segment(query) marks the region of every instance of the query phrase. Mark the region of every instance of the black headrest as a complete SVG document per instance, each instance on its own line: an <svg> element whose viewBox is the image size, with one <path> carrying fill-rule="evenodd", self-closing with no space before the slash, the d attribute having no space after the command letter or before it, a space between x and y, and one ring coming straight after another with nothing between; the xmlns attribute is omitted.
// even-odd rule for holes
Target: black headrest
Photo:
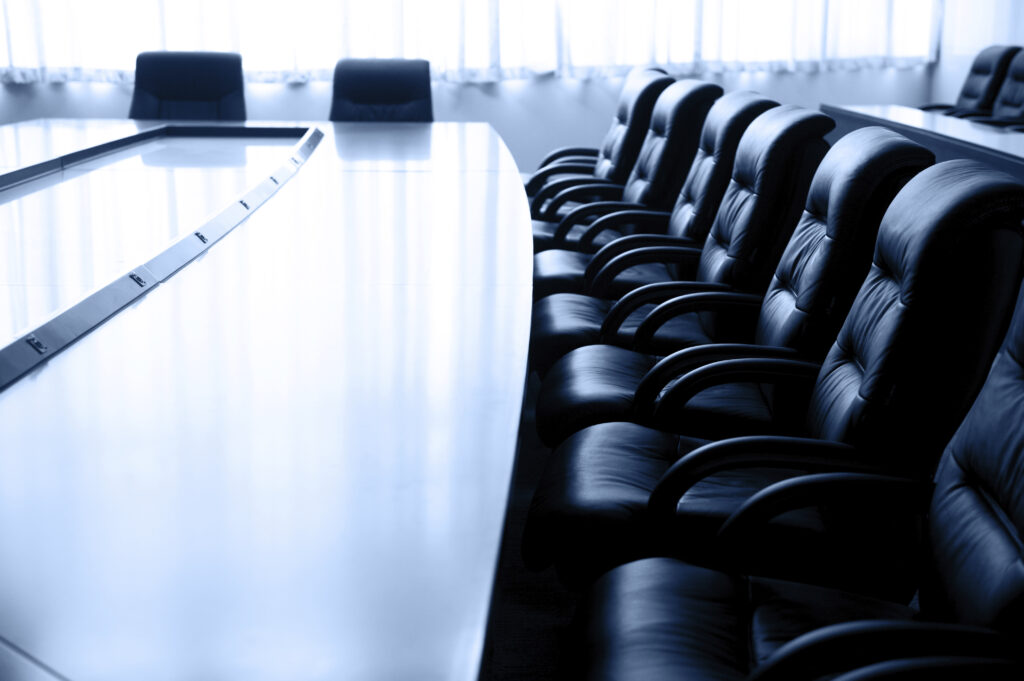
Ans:
<svg viewBox="0 0 1024 681"><path fill-rule="evenodd" d="M723 282L747 291L763 291L777 263L776 258L796 225L811 176L828 147L822 137L835 126L832 119L816 111L793 105L783 105L767 110L751 122L739 142L730 182L704 245L698 272L700 280Z"/></svg>
<svg viewBox="0 0 1024 681"><path fill-rule="evenodd" d="M793 347L812 357L820 357L826 351L870 265L872 251L882 217L894 197L910 178L934 162L934 154L922 146L885 127L866 127L847 134L829 150L814 174L802 216L781 258L763 304L757 334L757 343Z"/></svg>
<svg viewBox="0 0 1024 681"><path fill-rule="evenodd" d="M734 180L759 192L780 180L772 166L790 155L794 148L804 144L808 138L821 138L835 127L835 121L819 112L795 105L783 105L769 110L754 120L747 129L738 147L732 176Z"/></svg>
<svg viewBox="0 0 1024 681"><path fill-rule="evenodd" d="M337 62L334 73L332 106L330 114L330 120L388 120L429 122L433 120L429 62L422 59L343 59Z"/></svg>
<svg viewBox="0 0 1024 681"><path fill-rule="evenodd" d="M942 614L952 615L963 622L1024 632L1024 294L1022 290L1009 331L997 355L982 390L944 452L938 468L930 515L930 532L935 582L922 591L922 607L936 609Z"/></svg>
<svg viewBox="0 0 1024 681"><path fill-rule="evenodd" d="M749 125L758 115L779 104L756 93L745 91L737 91L726 94L715 101L705 119L699 144L685 181L678 195L670 220L669 233L701 242L705 239L716 214L730 177L739 140Z"/></svg>
<svg viewBox="0 0 1024 681"><path fill-rule="evenodd" d="M687 79L678 81L666 88L657 99L646 136L623 193L623 200L644 203L654 208L668 208L678 193L693 159L706 115L714 102L723 93L720 86L699 80Z"/></svg>
<svg viewBox="0 0 1024 681"><path fill-rule="evenodd" d="M996 117L1011 118L1024 118L1024 50L1018 52L1010 61L1006 74L996 96L992 109L992 115Z"/></svg>
<svg viewBox="0 0 1024 681"><path fill-rule="evenodd" d="M158 51L140 53L136 60L135 86L146 90L159 98L183 100L216 100L230 92L242 89L243 85L241 56L235 53Z"/></svg>
<svg viewBox="0 0 1024 681"><path fill-rule="evenodd" d="M1020 281L1024 239L1020 223L1024 215L1024 187L1011 177L973 161L957 160L932 166L915 176L892 202L882 221L871 268L819 373L808 415L808 428L814 436L855 444L915 473L931 470L939 453L975 395L1008 322L1013 299Z"/></svg>
<svg viewBox="0 0 1024 681"><path fill-rule="evenodd" d="M134 89L129 114L130 119L244 120L246 116L241 56L233 53L205 52L142 52L137 57Z"/></svg>
<svg viewBox="0 0 1024 681"><path fill-rule="evenodd" d="M619 97L612 123L602 142L594 172L594 176L622 184L626 181L632 169L647 131L655 104L659 96L675 80L658 69L633 69L627 78Z"/></svg>

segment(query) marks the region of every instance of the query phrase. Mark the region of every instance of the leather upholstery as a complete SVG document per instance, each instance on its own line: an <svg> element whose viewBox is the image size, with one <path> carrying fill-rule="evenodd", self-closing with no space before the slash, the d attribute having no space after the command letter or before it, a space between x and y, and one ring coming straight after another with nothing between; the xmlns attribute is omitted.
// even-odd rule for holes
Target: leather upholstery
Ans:
<svg viewBox="0 0 1024 681"><path fill-rule="evenodd" d="M763 292L781 250L796 224L812 175L828 147L822 138L835 125L831 119L817 112L789 105L769 109L749 124L738 145L731 179L704 245L698 269L685 279L726 284L742 291ZM566 350L585 344L597 342L603 313L609 306L607 302L595 297L567 293L554 295L535 304L531 342L531 367L543 375ZM673 337L668 329L664 329L654 338L672 348L680 347L685 338ZM701 319L705 334L714 332L714 319Z"/></svg>
<svg viewBox="0 0 1024 681"><path fill-rule="evenodd" d="M129 114L131 119L194 120L246 120L246 115L241 56L233 53L201 52L142 52L136 58L135 84Z"/></svg>
<svg viewBox="0 0 1024 681"><path fill-rule="evenodd" d="M669 218L666 233L702 244L707 235L729 181L739 139L755 117L778 104L752 92L738 91L721 96L707 113L696 152ZM534 294L537 299L559 292L582 292L586 265L594 258L591 254L565 249L551 249L534 254ZM631 268L616 278L612 295L621 295L644 283L671 279L674 273L665 265L654 264ZM619 235L613 232L608 239Z"/></svg>
<svg viewBox="0 0 1024 681"><path fill-rule="evenodd" d="M991 114L993 118L1002 119L1020 120L1024 119L1024 50L1017 53L1009 63L1006 73L992 106Z"/></svg>
<svg viewBox="0 0 1024 681"><path fill-rule="evenodd" d="M976 393L1008 323L1013 298L1020 283L1024 242L1024 186L973 161L944 162L921 172L896 196L882 221L870 271L816 379L803 435L852 444L889 470L922 474L929 471ZM644 536L635 527L646 522L646 501L657 484L650 482L693 449L693 440L626 423L605 423L578 431L555 450L549 465L551 470L588 471L587 475L545 477L535 496L524 541L524 554L533 566L555 561L564 574L589 573L617 562L609 538L621 534L627 525L634 536ZM749 498L751 489L761 489L775 480L748 469L737 479L713 475L696 483L682 498L675 513L673 545L686 557L708 556L716 527ZM572 545L571 552L562 552L585 521L591 535L603 537L600 546ZM593 447L594 432L614 446ZM701 503L689 506L687 498L696 493ZM631 471L644 469L642 478Z"/></svg>
<svg viewBox="0 0 1024 681"><path fill-rule="evenodd" d="M997 645L1018 646L1024 624L1024 390L1024 291L1018 297L1016 314L980 393L944 451L937 472L927 521L929 539L918 609L820 587L706 569L668 558L651 558L620 566L597 580L580 610L581 638L580 677L594 679L621 678L666 679L693 678L740 679L772 669L781 672L769 678L791 678L780 671L798 666L793 652L840 632L878 633L874 645L856 643L828 646L827 657L805 655L800 666L822 665L810 678L856 665L866 651L875 656L883 646L896 658L926 656L918 645L901 647L890 634L896 621L933 634L945 630L941 624L927 628L930 621L949 622L991 630L957 628L935 654L958 656L958 642L968 635L989 636ZM966 657L989 657L993 653L976 650ZM929 675L899 678L934 678Z"/></svg>
<svg viewBox="0 0 1024 681"><path fill-rule="evenodd" d="M432 122L433 118L429 62L421 59L342 59L337 62L334 72L332 102L329 117L330 121L383 122Z"/></svg>
<svg viewBox="0 0 1024 681"><path fill-rule="evenodd" d="M956 103L956 108L960 110L989 111L992 107L1006 74L1010 61L1020 48L1016 46L993 45L982 50L974 60Z"/></svg>
<svg viewBox="0 0 1024 681"><path fill-rule="evenodd" d="M635 163L649 126L655 103L662 92L674 81L658 69L634 69L627 78L619 97L611 125L600 146L594 173L595 177L620 184L626 181Z"/></svg>
<svg viewBox="0 0 1024 681"><path fill-rule="evenodd" d="M621 196L622 201L658 210L666 209L679 190L694 155L704 119L715 100L723 93L721 87L704 81L687 79L675 82L661 92L654 106L647 132L632 169L622 189ZM539 252L552 247L554 229L541 221L534 221L534 250ZM567 237L569 243L576 242L585 225L574 227ZM562 217L575 206L562 206L558 214Z"/></svg>
<svg viewBox="0 0 1024 681"><path fill-rule="evenodd" d="M713 104L722 94L722 87L699 80L685 79L672 84L662 92L653 110L649 127L637 158L623 189L623 201L642 204L654 209L666 209L678 193L696 152L704 120Z"/></svg>
<svg viewBox="0 0 1024 681"><path fill-rule="evenodd" d="M846 135L830 150L815 173L800 221L783 254L762 304L755 334L745 338L730 337L731 331L715 334L697 313L689 313L674 323L699 327L706 342L738 340L758 345L789 347L806 357L821 359L834 336L868 267L878 225L891 200L910 177L934 161L933 153L893 131L871 126ZM538 399L537 428L545 442L554 445L577 430L601 421L635 420L631 396L657 358L629 359L641 353L598 345L576 349L555 363L546 377ZM749 383L719 388L689 404L680 431L708 438L779 431L771 416L775 409L773 395ZM661 341L656 352L663 355L686 346L667 346ZM734 405L747 405L739 411Z"/></svg>
<svg viewBox="0 0 1024 681"><path fill-rule="evenodd" d="M973 62L954 106L937 104L921 107L925 110L943 111L947 115L961 116L965 114L989 114L1006 74L1010 61L1022 49L1016 46L992 45L979 52Z"/></svg>

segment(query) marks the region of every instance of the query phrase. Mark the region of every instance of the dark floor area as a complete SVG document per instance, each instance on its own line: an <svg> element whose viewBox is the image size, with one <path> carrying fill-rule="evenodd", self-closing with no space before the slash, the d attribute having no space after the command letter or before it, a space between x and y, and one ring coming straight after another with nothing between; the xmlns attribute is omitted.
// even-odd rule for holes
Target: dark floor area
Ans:
<svg viewBox="0 0 1024 681"><path fill-rule="evenodd" d="M519 433L519 445L488 628L480 676L481 681L543 681L563 678L561 654L575 599L559 582L553 568L540 572L529 571L523 564L520 552L520 538L535 486L541 475L550 452L539 440L533 420L535 401L540 382L534 374L528 383Z"/></svg>

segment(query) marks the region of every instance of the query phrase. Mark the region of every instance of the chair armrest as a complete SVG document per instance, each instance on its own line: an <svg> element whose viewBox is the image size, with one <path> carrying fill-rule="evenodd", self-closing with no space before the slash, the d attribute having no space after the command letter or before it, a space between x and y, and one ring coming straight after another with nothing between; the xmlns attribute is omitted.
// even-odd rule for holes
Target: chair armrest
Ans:
<svg viewBox="0 0 1024 681"><path fill-rule="evenodd" d="M922 517L927 513L933 489L932 482L879 474L842 472L804 475L775 483L754 494L729 516L717 533L724 550L731 555L738 555L772 519L788 511L815 506L847 506L851 508L862 508L868 498L872 507L885 506L901 516L914 515Z"/></svg>
<svg viewBox="0 0 1024 681"><path fill-rule="evenodd" d="M559 175L569 175L586 176L588 173L592 175L593 165L573 162L562 162L545 166L538 169L530 178L525 187L527 194L531 196L535 194L545 185L550 178Z"/></svg>
<svg viewBox="0 0 1024 681"><path fill-rule="evenodd" d="M589 290L593 279L604 266L617 255L638 248L652 246L682 246L698 248L700 244L689 239L663 234L632 234L620 237L607 244L597 251L587 266L584 277L584 290ZM619 213L613 213L598 219L591 227L595 226L600 222L620 215L637 216L633 224L644 223L649 220L653 227L659 220L659 216L663 216L666 224L670 214L654 211L623 211ZM623 221L630 221L630 217L624 217Z"/></svg>
<svg viewBox="0 0 1024 681"><path fill-rule="evenodd" d="M589 218L596 216L602 216L619 211L643 208L642 204L612 200L607 201L596 201L583 204L574 208L560 220L553 238L556 243L562 243L575 225L583 224Z"/></svg>
<svg viewBox="0 0 1024 681"><path fill-rule="evenodd" d="M580 184L563 189L554 195L543 208L540 212L539 220L558 221L558 210L568 202L576 200L583 200L588 203L599 202L616 202L621 201L623 186L617 184L597 181L584 184ZM637 204L627 204L634 208Z"/></svg>
<svg viewBox="0 0 1024 681"><path fill-rule="evenodd" d="M694 273L701 256L702 250L698 248L687 246L647 246L626 251L615 256L597 272L590 284L585 290L588 294L598 297L606 296L611 285L616 277L625 270L637 265L651 263L672 263L680 265L691 265Z"/></svg>
<svg viewBox="0 0 1024 681"><path fill-rule="evenodd" d="M935 103L931 104L927 104L919 107L920 110L924 111L937 112L941 112L949 110L955 108L950 104Z"/></svg>
<svg viewBox="0 0 1024 681"><path fill-rule="evenodd" d="M669 417L670 410L678 410L697 394L713 386L731 383L755 383L791 386L805 390L809 397L820 369L820 363L793 359L765 357L761 358L744 358L714 362L692 370L663 391L653 410L653 420L661 422Z"/></svg>
<svg viewBox="0 0 1024 681"><path fill-rule="evenodd" d="M603 184L622 188L621 186L604 180L599 179L588 173L588 174L571 177L559 178L550 181L543 185L532 198L530 203L531 215L534 219L541 219L545 204L562 191L577 186Z"/></svg>
<svg viewBox="0 0 1024 681"><path fill-rule="evenodd" d="M726 291L730 290L728 286L720 283L689 281L673 281L648 284L631 291L617 301L608 312L603 320L600 335L601 343L612 343L622 325L632 313L644 305L661 302L684 294L708 291Z"/></svg>
<svg viewBox="0 0 1024 681"><path fill-rule="evenodd" d="M663 302L650 312L641 323L634 336L634 349L643 351L649 348L655 334L667 321L684 314L702 311L722 311L727 310L752 312L756 315L760 310L764 298L759 295L729 291L697 294L683 296Z"/></svg>
<svg viewBox="0 0 1024 681"><path fill-rule="evenodd" d="M571 156L581 156L592 157L596 160L599 154L599 149L590 147L563 147L552 150L541 162L537 168L543 168L564 157Z"/></svg>
<svg viewBox="0 0 1024 681"><path fill-rule="evenodd" d="M843 443L810 438L779 436L745 436L713 442L693 450L678 460L663 474L649 498L648 508L654 516L673 518L680 498L697 482L720 471L745 468L795 467L812 471L879 473L879 465L851 446Z"/></svg>
<svg viewBox="0 0 1024 681"><path fill-rule="evenodd" d="M648 420L653 416L659 396L671 383L697 369L715 362L744 358L794 358L798 356L795 350L784 347L734 343L712 343L681 349L661 359L643 376L634 393L633 406L634 412L638 417ZM691 298L723 295L718 292L689 294L681 298Z"/></svg>
<svg viewBox="0 0 1024 681"><path fill-rule="evenodd" d="M643 210L631 210L618 212L603 216L587 227L584 233L580 236L579 245L580 250L591 252L595 250L594 242L599 235L606 230L619 228L623 225L631 225L639 234L663 235L668 227L671 213L663 211ZM688 242L687 245L698 246L702 245L691 240L678 237L671 237L679 240Z"/></svg>
<svg viewBox="0 0 1024 681"><path fill-rule="evenodd" d="M800 636L784 645L749 677L750 681L792 681L796 679L812 679L888 660L935 656L986 657L1014 660L1020 660L1019 646L1014 646L1012 640L996 631L974 626L904 620L860 620L823 627Z"/></svg>

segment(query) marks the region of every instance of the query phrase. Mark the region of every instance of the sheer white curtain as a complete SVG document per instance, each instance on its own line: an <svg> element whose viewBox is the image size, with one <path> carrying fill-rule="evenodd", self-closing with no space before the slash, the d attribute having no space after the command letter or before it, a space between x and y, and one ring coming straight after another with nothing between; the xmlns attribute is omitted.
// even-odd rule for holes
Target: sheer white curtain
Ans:
<svg viewBox="0 0 1024 681"><path fill-rule="evenodd" d="M296 81L329 79L334 62L341 57L422 57L430 60L436 78L460 81L491 81L547 73L576 77L623 72L633 65L655 63L688 73L726 69L795 70L917 64L935 59L942 0L289 0L283 4L255 0L0 0L0 81L131 80L135 54L148 49L239 51L249 80Z"/></svg>

